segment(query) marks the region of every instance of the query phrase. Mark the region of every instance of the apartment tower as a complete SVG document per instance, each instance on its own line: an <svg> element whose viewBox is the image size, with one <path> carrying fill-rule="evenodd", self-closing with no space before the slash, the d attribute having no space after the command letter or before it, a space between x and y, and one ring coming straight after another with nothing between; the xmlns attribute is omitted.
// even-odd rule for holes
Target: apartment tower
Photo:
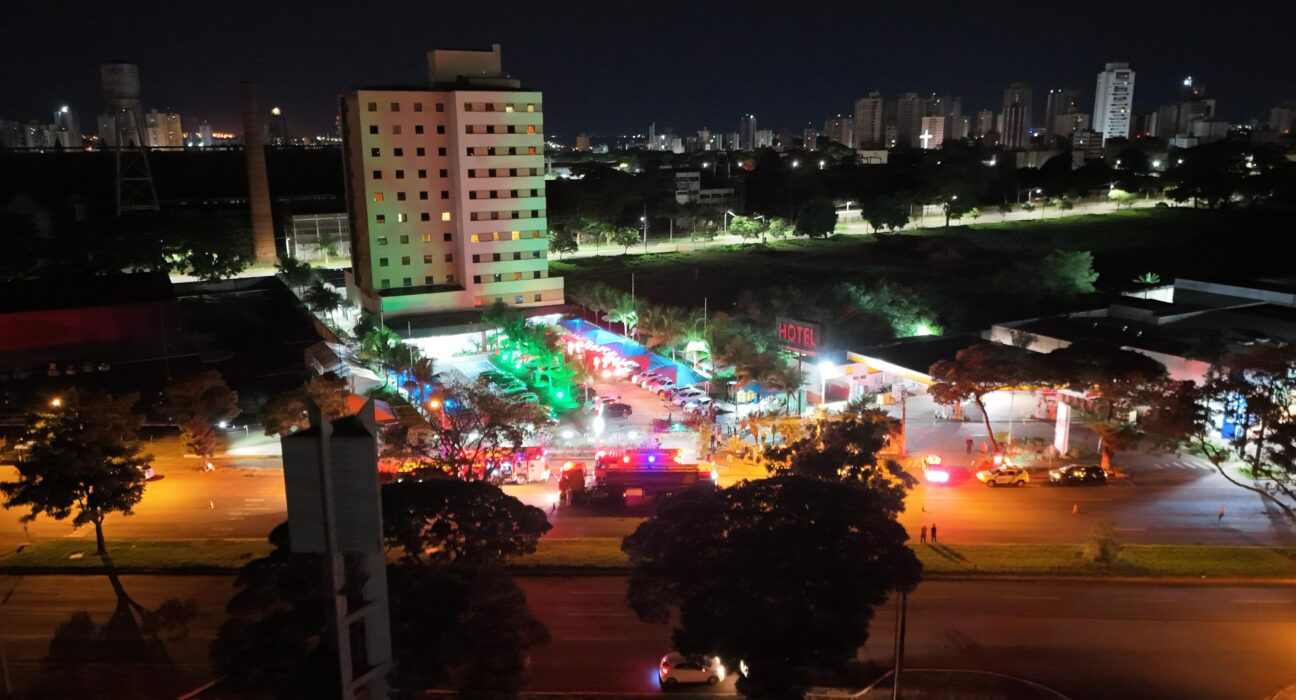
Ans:
<svg viewBox="0 0 1296 700"><path fill-rule="evenodd" d="M1129 134L1135 77L1135 73L1127 63L1106 63L1104 71L1097 75L1095 106L1092 121L1094 131L1102 133L1104 140L1114 138L1127 138Z"/></svg>
<svg viewBox="0 0 1296 700"><path fill-rule="evenodd" d="M353 270L347 289L369 310L391 317L488 307L497 302L518 307L556 306L564 302L562 278L549 277L544 158L542 93L522 89L520 82L502 72L499 44L488 50L437 50L428 53L429 88L361 88L341 96L346 181L353 249Z"/></svg>

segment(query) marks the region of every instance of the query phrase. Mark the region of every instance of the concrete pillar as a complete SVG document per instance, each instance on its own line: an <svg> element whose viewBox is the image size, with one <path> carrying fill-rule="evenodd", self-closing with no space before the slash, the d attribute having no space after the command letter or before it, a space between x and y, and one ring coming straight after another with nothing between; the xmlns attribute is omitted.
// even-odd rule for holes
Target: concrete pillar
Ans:
<svg viewBox="0 0 1296 700"><path fill-rule="evenodd" d="M272 215L260 114L256 93L256 84L252 81L240 81L240 89L243 135L249 192L250 211L256 261L260 264L274 264L277 260Z"/></svg>

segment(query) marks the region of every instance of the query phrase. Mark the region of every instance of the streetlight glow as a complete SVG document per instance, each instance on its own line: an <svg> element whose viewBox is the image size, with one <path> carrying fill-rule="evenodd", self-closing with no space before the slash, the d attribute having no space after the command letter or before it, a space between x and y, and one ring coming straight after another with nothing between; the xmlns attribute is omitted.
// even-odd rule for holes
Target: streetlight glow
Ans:
<svg viewBox="0 0 1296 700"><path fill-rule="evenodd" d="M61 407L62 401L60 397L55 397L50 401L50 405L56 408Z"/></svg>

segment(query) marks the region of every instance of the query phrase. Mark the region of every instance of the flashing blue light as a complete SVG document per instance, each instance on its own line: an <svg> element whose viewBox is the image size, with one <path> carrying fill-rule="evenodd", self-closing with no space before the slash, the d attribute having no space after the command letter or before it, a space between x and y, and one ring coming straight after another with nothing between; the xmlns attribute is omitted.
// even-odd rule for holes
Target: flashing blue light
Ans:
<svg viewBox="0 0 1296 700"><path fill-rule="evenodd" d="M649 455L648 458L648 462L651 463L655 463L655 455Z"/></svg>

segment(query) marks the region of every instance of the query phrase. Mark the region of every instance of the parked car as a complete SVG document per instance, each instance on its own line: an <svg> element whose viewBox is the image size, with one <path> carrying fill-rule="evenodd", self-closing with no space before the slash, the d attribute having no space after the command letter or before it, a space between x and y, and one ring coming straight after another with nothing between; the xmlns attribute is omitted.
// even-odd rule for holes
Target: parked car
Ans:
<svg viewBox="0 0 1296 700"><path fill-rule="evenodd" d="M512 380L512 377L498 370L490 370L482 372L478 375L478 379L493 385L506 383Z"/></svg>
<svg viewBox="0 0 1296 700"><path fill-rule="evenodd" d="M700 414L709 411L714 402L710 397L703 396L701 397L696 397L685 402L682 406L686 412Z"/></svg>
<svg viewBox="0 0 1296 700"><path fill-rule="evenodd" d="M631 375L631 382L637 385L643 385L652 379L663 378L662 375L656 372L645 370Z"/></svg>
<svg viewBox="0 0 1296 700"><path fill-rule="evenodd" d="M1049 470L1049 483L1055 485L1102 485L1107 483L1107 473L1098 465L1068 465Z"/></svg>
<svg viewBox="0 0 1296 700"><path fill-rule="evenodd" d="M525 383L515 380L514 382L504 385L499 388L499 394L506 395L515 394L527 391L527 387Z"/></svg>
<svg viewBox="0 0 1296 700"><path fill-rule="evenodd" d="M659 395L664 395L675 388L675 384L673 380L663 378L658 380L652 380L645 384L645 387Z"/></svg>
<svg viewBox="0 0 1296 700"><path fill-rule="evenodd" d="M538 403L539 400L538 395L533 392L524 392L510 395L507 400L512 403Z"/></svg>
<svg viewBox="0 0 1296 700"><path fill-rule="evenodd" d="M604 415L614 418L622 418L629 417L633 412L630 405L623 403L610 403L605 406Z"/></svg>
<svg viewBox="0 0 1296 700"><path fill-rule="evenodd" d="M662 687L668 687L680 684L717 684L726 677L726 670L718 657L685 656L677 652L671 652L661 659L658 670L659 682Z"/></svg>
<svg viewBox="0 0 1296 700"><path fill-rule="evenodd" d="M995 469L981 471L976 474L977 478L989 487L1007 486L1025 487L1029 481L1029 475L1023 468L1012 466L1003 466Z"/></svg>
<svg viewBox="0 0 1296 700"><path fill-rule="evenodd" d="M691 399L698 398L706 396L706 392L700 388L692 386L674 390L671 395L671 403L682 406Z"/></svg>

